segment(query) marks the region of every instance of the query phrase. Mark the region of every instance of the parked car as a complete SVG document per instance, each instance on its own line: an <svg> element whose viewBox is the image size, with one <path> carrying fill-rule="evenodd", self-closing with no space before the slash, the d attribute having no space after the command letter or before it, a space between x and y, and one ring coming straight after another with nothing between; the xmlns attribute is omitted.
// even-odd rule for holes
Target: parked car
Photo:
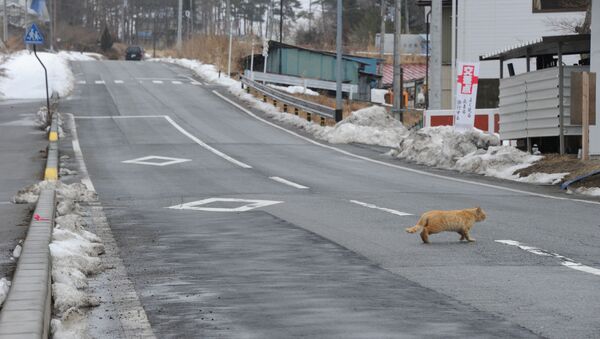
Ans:
<svg viewBox="0 0 600 339"><path fill-rule="evenodd" d="M141 60L143 59L144 51L140 46L129 46L126 51L126 54L125 59L128 60Z"/></svg>

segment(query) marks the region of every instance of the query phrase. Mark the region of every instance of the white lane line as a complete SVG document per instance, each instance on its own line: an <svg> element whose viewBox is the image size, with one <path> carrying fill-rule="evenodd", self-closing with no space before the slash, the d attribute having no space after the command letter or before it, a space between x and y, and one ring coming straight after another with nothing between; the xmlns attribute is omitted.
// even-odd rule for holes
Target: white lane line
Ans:
<svg viewBox="0 0 600 339"><path fill-rule="evenodd" d="M531 192L500 186L451 177L427 172L381 161L358 155L338 148L320 143L266 120L256 115L233 101L214 90L212 92L220 98L241 110L241 111L262 122L315 145L355 158L388 167L399 169L405 171L445 180L468 184L495 189L532 196L558 200L579 202L589 204L600 205L600 202L554 196L545 194Z"/></svg>
<svg viewBox="0 0 600 339"><path fill-rule="evenodd" d="M105 81L101 80L97 80L96 79L95 84L105 84Z"/></svg>
<svg viewBox="0 0 600 339"><path fill-rule="evenodd" d="M152 82L155 84L161 84L164 82L161 80L153 80Z"/></svg>
<svg viewBox="0 0 600 339"><path fill-rule="evenodd" d="M270 179L283 184L299 189L309 189L309 187L298 184L288 180L284 179L283 178L274 176L275 177L269 177Z"/></svg>
<svg viewBox="0 0 600 339"><path fill-rule="evenodd" d="M407 213L387 208L378 207L378 206L372 204L354 200L350 200L350 202L351 202L358 205L369 208L374 209L380 210L386 212L400 216L411 216L412 214Z"/></svg>
<svg viewBox="0 0 600 339"><path fill-rule="evenodd" d="M142 115L138 116L74 116L75 119L125 119L144 118L164 118L167 116L161 115Z"/></svg>
<svg viewBox="0 0 600 339"><path fill-rule="evenodd" d="M196 81L192 81L191 84L194 85L198 86L203 85L201 83Z"/></svg>
<svg viewBox="0 0 600 339"><path fill-rule="evenodd" d="M87 83L85 80L81 80L76 82L78 83L76 84L82 84L83 85Z"/></svg>
<svg viewBox="0 0 600 339"><path fill-rule="evenodd" d="M13 203L10 202L0 202L0 205L9 205Z"/></svg>
<svg viewBox="0 0 600 339"><path fill-rule="evenodd" d="M183 83L180 81L171 81L172 85L173 84L179 85Z"/></svg>
<svg viewBox="0 0 600 339"><path fill-rule="evenodd" d="M214 154L240 167L249 169L253 167L249 165L237 160L214 148L210 146L184 129L172 119L168 116L163 117L174 127L190 139L198 144L202 147L208 150Z"/></svg>
<svg viewBox="0 0 600 339"><path fill-rule="evenodd" d="M542 256L552 257L560 260L562 265L569 268L588 273L600 276L600 269L599 269L576 262L574 260L556 253L551 252L535 247L524 244L517 241L511 240L494 240L496 242L511 246L515 246L530 253L537 255Z"/></svg>
<svg viewBox="0 0 600 339"><path fill-rule="evenodd" d="M122 84L125 82L122 80L114 80L114 83L117 84Z"/></svg>

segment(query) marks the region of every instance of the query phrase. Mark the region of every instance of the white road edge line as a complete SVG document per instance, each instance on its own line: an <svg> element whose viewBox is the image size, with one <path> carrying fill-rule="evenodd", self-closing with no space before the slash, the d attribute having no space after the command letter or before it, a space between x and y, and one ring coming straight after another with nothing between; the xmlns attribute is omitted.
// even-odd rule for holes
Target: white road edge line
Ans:
<svg viewBox="0 0 600 339"><path fill-rule="evenodd" d="M122 84L125 82L122 80L114 80L114 83L117 84Z"/></svg>
<svg viewBox="0 0 600 339"><path fill-rule="evenodd" d="M169 123L183 134L196 143L202 147L208 150L218 156L240 167L249 169L253 167L249 165L237 160L214 148L205 143L201 140L190 133L183 128L172 119L168 116L163 116Z"/></svg>
<svg viewBox="0 0 600 339"><path fill-rule="evenodd" d="M364 156L357 155L353 153L331 146L320 143L266 120L258 116L231 100L213 89L213 93L225 101L236 107L245 113L258 120L269 125L320 147L332 150L339 153L352 157L373 163L414 173L446 180L474 185L483 187L492 188L509 192L551 199L578 202L595 205L600 205L600 202L554 196L545 194L531 192L500 186L472 181L464 179L455 178L423 171L372 159Z"/></svg>
<svg viewBox="0 0 600 339"><path fill-rule="evenodd" d="M79 143L77 129L75 121L75 116L71 113L62 113L70 116L72 126L71 127L73 132L72 135L72 144L74 152L75 158L79 165L79 167L83 175L81 182L86 186L89 191L97 192L92 182L89 177L87 169L83 156L81 148Z"/></svg>
<svg viewBox="0 0 600 339"><path fill-rule="evenodd" d="M350 200L350 202L365 207L373 209L375 209L390 213L395 215L402 216L411 216L412 214L407 213L387 208L378 207L378 206L372 204L354 200Z"/></svg>
<svg viewBox="0 0 600 339"><path fill-rule="evenodd" d="M12 203L8 201L6 202L0 202L0 205L8 205L12 204Z"/></svg>
<svg viewBox="0 0 600 339"><path fill-rule="evenodd" d="M270 179L283 184L299 189L309 189L309 187L301 185L285 179L281 178L281 177L274 176L268 178Z"/></svg>
<svg viewBox="0 0 600 339"><path fill-rule="evenodd" d="M553 257L558 259L561 261L561 265L570 268L580 271L600 276L600 269L599 269L576 262L574 260L556 253L551 252L535 247L524 244L517 241L511 240L494 240L496 242L511 246L515 246L530 253L541 256Z"/></svg>

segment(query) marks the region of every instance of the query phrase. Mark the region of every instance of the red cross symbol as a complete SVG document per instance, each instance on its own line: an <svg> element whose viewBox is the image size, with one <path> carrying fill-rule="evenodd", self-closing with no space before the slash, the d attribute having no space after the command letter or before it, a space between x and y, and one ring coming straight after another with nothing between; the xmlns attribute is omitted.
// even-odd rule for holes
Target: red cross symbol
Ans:
<svg viewBox="0 0 600 339"><path fill-rule="evenodd" d="M458 83L461 84L461 94L472 94L474 86L478 84L478 78L475 74L475 65L463 65L462 73L458 77Z"/></svg>

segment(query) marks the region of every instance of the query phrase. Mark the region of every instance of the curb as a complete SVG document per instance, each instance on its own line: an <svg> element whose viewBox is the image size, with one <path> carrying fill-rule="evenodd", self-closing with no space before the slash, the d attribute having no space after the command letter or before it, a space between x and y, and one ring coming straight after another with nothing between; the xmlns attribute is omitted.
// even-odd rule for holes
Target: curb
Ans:
<svg viewBox="0 0 600 339"><path fill-rule="evenodd" d="M17 338L48 338L51 313L51 260L49 246L51 240L54 223L55 203L55 190L42 190L28 231L12 282L12 286L0 313L0 337L8 339Z"/></svg>

